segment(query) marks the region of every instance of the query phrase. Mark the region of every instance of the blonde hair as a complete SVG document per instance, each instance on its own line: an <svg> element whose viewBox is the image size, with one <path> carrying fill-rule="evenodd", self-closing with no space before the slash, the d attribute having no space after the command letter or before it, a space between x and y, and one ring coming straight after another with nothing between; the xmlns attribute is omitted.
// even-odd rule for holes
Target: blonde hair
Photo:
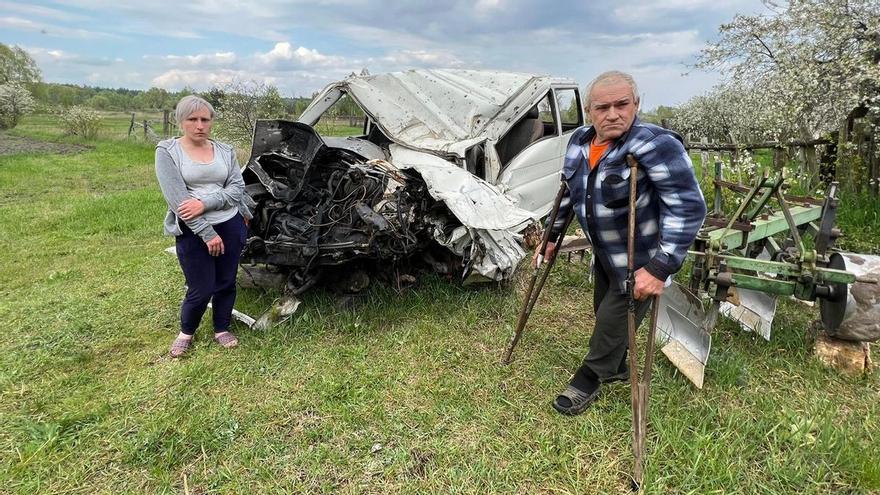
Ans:
<svg viewBox="0 0 880 495"><path fill-rule="evenodd" d="M209 112L211 119L213 119L215 115L215 111L210 103L201 97L194 95L183 96L177 104L175 108L175 117L178 124L180 124L193 113L201 109L206 108Z"/></svg>

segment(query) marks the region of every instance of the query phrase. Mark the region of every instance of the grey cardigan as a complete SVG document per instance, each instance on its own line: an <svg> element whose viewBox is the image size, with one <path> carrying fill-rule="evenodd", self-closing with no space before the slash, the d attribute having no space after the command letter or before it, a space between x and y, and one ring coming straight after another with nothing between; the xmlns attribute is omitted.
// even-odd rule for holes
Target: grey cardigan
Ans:
<svg viewBox="0 0 880 495"><path fill-rule="evenodd" d="M155 169L160 188L169 207L164 220L164 230L166 235L178 236L182 234L178 221L177 209L182 201L193 198L186 186L180 171L180 166L183 150L176 137L158 142L155 154ZM213 140L215 153L215 157L227 166L228 172L226 181L220 190L195 199L201 200L207 211L236 207L244 218L248 219L252 218L252 209L256 205L244 190L244 183L236 156L231 146ZM206 243L217 235L216 230L200 215L184 223Z"/></svg>

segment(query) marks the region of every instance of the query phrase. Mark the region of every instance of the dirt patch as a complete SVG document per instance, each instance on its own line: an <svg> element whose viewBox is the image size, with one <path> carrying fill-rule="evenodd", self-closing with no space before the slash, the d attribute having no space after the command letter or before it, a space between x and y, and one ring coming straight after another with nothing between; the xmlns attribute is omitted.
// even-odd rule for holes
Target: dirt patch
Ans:
<svg viewBox="0 0 880 495"><path fill-rule="evenodd" d="M6 133L0 133L0 156L7 155L30 153L67 154L79 153L91 149L90 147L81 145L73 144L50 142L37 140L25 137L11 135Z"/></svg>

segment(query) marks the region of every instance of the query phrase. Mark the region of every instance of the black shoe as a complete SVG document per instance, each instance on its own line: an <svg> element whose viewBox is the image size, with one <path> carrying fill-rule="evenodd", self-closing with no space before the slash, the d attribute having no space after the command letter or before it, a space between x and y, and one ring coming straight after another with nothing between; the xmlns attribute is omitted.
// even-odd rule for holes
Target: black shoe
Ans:
<svg viewBox="0 0 880 495"><path fill-rule="evenodd" d="M583 391L577 388L572 385L568 385L566 389L555 399L552 405L559 412L566 415L577 415L583 413L599 396L601 388L597 383L595 388L590 391Z"/></svg>

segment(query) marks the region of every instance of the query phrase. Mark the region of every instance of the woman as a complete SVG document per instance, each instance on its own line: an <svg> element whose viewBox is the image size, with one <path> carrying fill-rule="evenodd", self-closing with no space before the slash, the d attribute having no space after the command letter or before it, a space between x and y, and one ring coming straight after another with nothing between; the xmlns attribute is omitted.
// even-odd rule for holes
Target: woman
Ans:
<svg viewBox="0 0 880 495"><path fill-rule="evenodd" d="M176 117L183 137L161 141L156 148L155 166L160 188L169 207L165 220L165 233L176 237L176 252L188 287L181 309L181 329L170 349L171 357L179 357L188 350L209 301L213 300L214 340L224 348L232 348L238 345L238 339L228 330L236 294L236 276L240 256L246 237L246 220L252 218L249 207L253 203L244 191L244 184L236 157L232 147L209 139L215 112L209 102L197 96L185 96L176 106Z"/></svg>

